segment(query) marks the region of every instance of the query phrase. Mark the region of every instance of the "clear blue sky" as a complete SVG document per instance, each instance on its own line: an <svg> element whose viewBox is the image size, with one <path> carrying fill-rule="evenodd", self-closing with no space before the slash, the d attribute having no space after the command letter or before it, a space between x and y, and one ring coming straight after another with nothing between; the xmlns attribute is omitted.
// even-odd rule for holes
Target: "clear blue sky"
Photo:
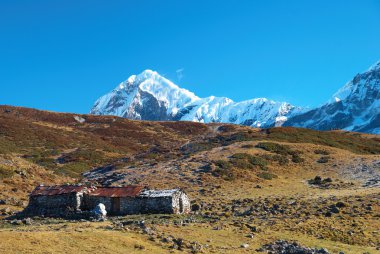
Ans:
<svg viewBox="0 0 380 254"><path fill-rule="evenodd" d="M84 0L36 0L30 1L0 0L0 104L17 105L57 111L87 113L98 97L111 90L132 74L136 74L146 69L156 70L176 83L202 97L212 95L229 97L236 101L258 97L282 100L301 106L317 106L325 101L348 80L380 59L380 1L362 0L256 1L158 0L153 1L135 0L114 1ZM176 70L184 68L182 80L178 80Z"/></svg>

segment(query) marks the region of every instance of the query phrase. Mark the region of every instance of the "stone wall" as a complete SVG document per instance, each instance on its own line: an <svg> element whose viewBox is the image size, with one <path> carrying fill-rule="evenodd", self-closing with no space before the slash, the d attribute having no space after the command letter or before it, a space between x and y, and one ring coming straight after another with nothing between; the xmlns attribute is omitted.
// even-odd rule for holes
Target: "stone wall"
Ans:
<svg viewBox="0 0 380 254"><path fill-rule="evenodd" d="M56 195L41 195L31 196L28 207L23 211L27 214L31 216L67 217L69 213L73 213L81 211L91 211L100 203L104 204L109 215L147 214L176 214L189 213L191 209L190 204L190 200L184 192L178 190L170 193L170 195L164 194L163 196L161 192L151 192L147 195L142 195L135 197L121 197L116 199L120 199L120 212L116 213L112 210L115 198L110 197L92 196L91 194L75 193L71 193Z"/></svg>
<svg viewBox="0 0 380 254"><path fill-rule="evenodd" d="M136 196L138 197L120 197L120 215L133 214L145 214L149 213L154 214L166 213L170 214L174 214L189 213L191 209L190 205L190 201L186 194L180 191L179 191L170 196L146 197ZM96 207L97 204L102 203L105 205L107 211L109 215L114 215L112 209L112 197L101 197L97 196L85 195L84 200L84 205L82 210L91 210Z"/></svg>
<svg viewBox="0 0 380 254"><path fill-rule="evenodd" d="M84 195L83 201L82 204L82 210L93 210L99 203L103 203L105 205L107 213L110 214L112 202L111 204L111 198L109 197L92 196L88 195Z"/></svg>
<svg viewBox="0 0 380 254"><path fill-rule="evenodd" d="M66 215L67 213L74 212L78 211L80 209L81 201L83 194L81 193L66 193L68 194L54 195L45 195L47 196L41 195L31 196L29 200L29 204L23 212L29 215L38 216L61 217Z"/></svg>

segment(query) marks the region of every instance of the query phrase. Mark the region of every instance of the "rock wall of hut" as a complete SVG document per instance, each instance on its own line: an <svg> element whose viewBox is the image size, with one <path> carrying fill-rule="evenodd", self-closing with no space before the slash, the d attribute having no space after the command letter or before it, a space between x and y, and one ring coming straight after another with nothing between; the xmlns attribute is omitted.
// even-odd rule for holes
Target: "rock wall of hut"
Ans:
<svg viewBox="0 0 380 254"><path fill-rule="evenodd" d="M143 214L157 214L164 213L173 214L190 213L190 202L186 194L182 192L178 192L170 196L149 196L127 197L120 197L118 202L120 206L118 212L115 212L113 203L116 198L110 197L106 197L86 195L84 197L83 206L82 210L91 210L95 208L97 204L102 203L105 205L108 214L113 215Z"/></svg>
<svg viewBox="0 0 380 254"><path fill-rule="evenodd" d="M31 215L41 216L58 217L64 216L68 213L73 212L80 210L83 197L83 193L65 193L67 194L53 195L41 195L31 196L27 207L25 210L25 212Z"/></svg>
<svg viewBox="0 0 380 254"><path fill-rule="evenodd" d="M158 190L145 190L127 197L125 193L121 195L113 189L102 192L89 191L85 191L62 193L55 194L56 188L47 189L48 194L39 189L40 193L36 193L30 196L29 203L24 212L32 216L65 217L74 216L75 214L84 215L94 209L100 203L104 204L107 212L110 215L148 214L176 214L189 213L191 209L189 199L185 193L178 189L166 190L156 191Z"/></svg>

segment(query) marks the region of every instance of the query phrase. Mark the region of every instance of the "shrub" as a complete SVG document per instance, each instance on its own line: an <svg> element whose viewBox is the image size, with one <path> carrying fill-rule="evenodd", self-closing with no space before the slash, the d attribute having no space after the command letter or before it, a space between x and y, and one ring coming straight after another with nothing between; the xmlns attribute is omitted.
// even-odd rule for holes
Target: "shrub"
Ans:
<svg viewBox="0 0 380 254"><path fill-rule="evenodd" d="M296 151L292 150L291 149L289 146L283 145L277 143L269 142L261 142L256 145L256 147L257 147L265 150L271 152L284 156L285 156L289 155L292 156L292 162L296 163L300 163L304 161L304 159L300 157L300 151ZM280 162L285 164L287 163L287 159L283 158L281 158Z"/></svg>
<svg viewBox="0 0 380 254"><path fill-rule="evenodd" d="M270 142L261 142L257 144L256 147L263 149L267 151L277 153L277 154L288 155L288 154L293 151L287 146L276 143Z"/></svg>
<svg viewBox="0 0 380 254"><path fill-rule="evenodd" d="M333 131L319 131L308 129L288 127L280 127L267 129L265 131L266 138L273 139L271 140L295 143L310 143L318 145L328 146L342 149L350 151L359 154L380 154L380 144L377 138L368 138L361 135L356 135L349 132L346 133Z"/></svg>
<svg viewBox="0 0 380 254"><path fill-rule="evenodd" d="M323 156L319 158L317 162L320 163L327 163L329 161L330 157L328 156Z"/></svg>
<svg viewBox="0 0 380 254"><path fill-rule="evenodd" d="M327 155L331 154L326 150L322 149L318 149L314 150L315 155L316 154Z"/></svg>
<svg viewBox="0 0 380 254"><path fill-rule="evenodd" d="M191 210L194 211L199 211L201 207L200 206L198 203L194 203L193 205L192 203Z"/></svg>
<svg viewBox="0 0 380 254"><path fill-rule="evenodd" d="M222 160L218 160L213 162L216 167L216 169L211 173L215 176L221 177L225 180L230 181L230 180L234 180L236 177L235 173L233 172L231 164L227 161Z"/></svg>
<svg viewBox="0 0 380 254"><path fill-rule="evenodd" d="M213 162L215 166L216 166L222 169L226 169L227 170L231 168L231 164L227 161L223 160L218 160Z"/></svg>
<svg viewBox="0 0 380 254"><path fill-rule="evenodd" d="M263 154L259 156L261 157L267 161L269 161L278 162L280 166L281 165L285 165L289 163L289 159L285 156L284 155L272 154Z"/></svg>
<svg viewBox="0 0 380 254"><path fill-rule="evenodd" d="M245 153L235 153L237 154L233 154L231 157L235 159L245 159L249 158L250 155Z"/></svg>
<svg viewBox="0 0 380 254"><path fill-rule="evenodd" d="M330 178L321 179L323 178L319 176L317 176L313 179L308 180L308 183L314 185L319 185L328 184L332 183L332 179Z"/></svg>
<svg viewBox="0 0 380 254"><path fill-rule="evenodd" d="M8 178L12 177L15 173L16 172L12 170L12 169L4 167L0 165L0 179Z"/></svg>
<svg viewBox="0 0 380 254"><path fill-rule="evenodd" d="M264 159L259 157L244 153L238 153L231 156L231 161L230 159L231 164L238 168L246 168L251 169L255 167L256 166L260 167L262 170L266 170L267 168L267 161Z"/></svg>
<svg viewBox="0 0 380 254"><path fill-rule="evenodd" d="M299 156L298 154L294 154L293 156L292 154L292 162L296 163L300 163L304 162L304 159Z"/></svg>
<svg viewBox="0 0 380 254"><path fill-rule="evenodd" d="M254 167L254 165L253 165L246 160L244 159L234 159L230 161L232 162L231 163L234 167L242 169L253 169Z"/></svg>
<svg viewBox="0 0 380 254"><path fill-rule="evenodd" d="M259 166L262 170L267 170L267 161L264 159L259 157L253 156L252 155L249 159L249 162L253 165Z"/></svg>

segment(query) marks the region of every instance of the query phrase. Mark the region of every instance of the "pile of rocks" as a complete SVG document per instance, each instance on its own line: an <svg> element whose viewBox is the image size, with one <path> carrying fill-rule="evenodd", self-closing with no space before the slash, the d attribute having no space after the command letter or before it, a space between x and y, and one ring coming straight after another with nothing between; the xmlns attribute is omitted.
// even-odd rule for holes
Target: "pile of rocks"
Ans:
<svg viewBox="0 0 380 254"><path fill-rule="evenodd" d="M278 240L276 242L264 245L260 249L256 250L262 252L266 251L267 253L278 254L329 254L328 250L323 248L320 249L312 248L305 247L300 245L296 242L290 242L283 240Z"/></svg>

